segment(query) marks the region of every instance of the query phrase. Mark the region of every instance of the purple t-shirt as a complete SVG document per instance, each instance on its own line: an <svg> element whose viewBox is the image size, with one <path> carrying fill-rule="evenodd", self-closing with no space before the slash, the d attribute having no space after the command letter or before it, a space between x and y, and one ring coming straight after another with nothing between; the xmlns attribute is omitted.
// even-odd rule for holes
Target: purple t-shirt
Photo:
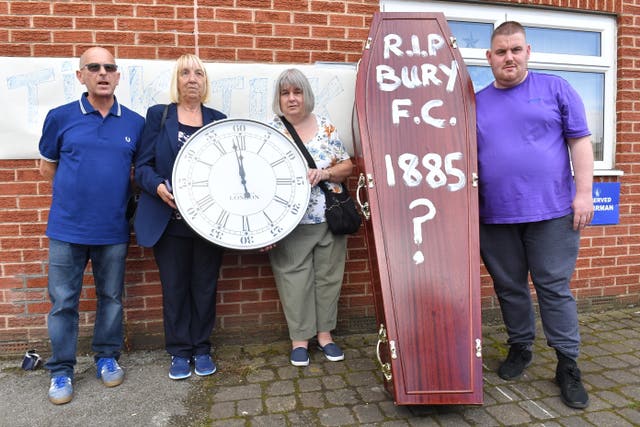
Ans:
<svg viewBox="0 0 640 427"><path fill-rule="evenodd" d="M490 224L534 222L561 217L570 213L575 187L570 166L567 138L580 138L591 134L588 128L583 102L575 90L563 79L557 76L530 71L523 82L513 88L497 89L491 84L476 93L479 182L479 200L480 222Z"/></svg>

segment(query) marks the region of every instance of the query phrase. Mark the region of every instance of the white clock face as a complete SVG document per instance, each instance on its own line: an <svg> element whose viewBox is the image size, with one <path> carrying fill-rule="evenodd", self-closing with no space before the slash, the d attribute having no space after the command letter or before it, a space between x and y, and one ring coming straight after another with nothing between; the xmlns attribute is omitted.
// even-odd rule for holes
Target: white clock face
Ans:
<svg viewBox="0 0 640 427"><path fill-rule="evenodd" d="M226 119L209 124L193 134L180 151L175 161L172 178L175 201L181 214L191 228L204 238L216 244L233 249L253 249L265 247L282 239L296 227L305 213L309 202L310 186L307 176L307 163L297 146L279 131L263 123L246 119Z"/></svg>

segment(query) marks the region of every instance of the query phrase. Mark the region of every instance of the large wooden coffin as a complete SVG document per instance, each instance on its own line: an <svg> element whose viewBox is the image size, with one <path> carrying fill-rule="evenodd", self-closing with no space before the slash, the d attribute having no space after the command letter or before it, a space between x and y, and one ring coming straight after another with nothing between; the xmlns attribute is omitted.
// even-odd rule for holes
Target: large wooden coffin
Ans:
<svg viewBox="0 0 640 427"><path fill-rule="evenodd" d="M357 73L356 90L357 125L360 137L355 144L355 156L361 172L357 195L370 216L365 222L379 330L379 340L376 350L386 385L396 404L482 404L481 322L480 309L475 116L475 100L471 80L443 15L438 13L376 13Z"/></svg>

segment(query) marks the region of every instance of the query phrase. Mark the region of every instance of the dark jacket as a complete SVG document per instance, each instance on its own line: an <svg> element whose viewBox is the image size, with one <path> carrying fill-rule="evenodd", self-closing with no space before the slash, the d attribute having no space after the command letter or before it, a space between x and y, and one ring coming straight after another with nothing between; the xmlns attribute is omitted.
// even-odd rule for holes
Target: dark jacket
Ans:
<svg viewBox="0 0 640 427"><path fill-rule="evenodd" d="M178 134L177 105L172 103L168 109L165 122L161 130L160 125L165 105L161 104L155 105L148 109L139 152L136 159L135 170L135 179L138 185L142 189L134 221L134 226L138 246L151 247L155 245L163 233L170 219L172 212L172 208L162 201L157 194L157 186L166 179L171 180L174 163L178 153ZM226 115L216 110L202 106L203 124L206 125L214 121L225 119Z"/></svg>

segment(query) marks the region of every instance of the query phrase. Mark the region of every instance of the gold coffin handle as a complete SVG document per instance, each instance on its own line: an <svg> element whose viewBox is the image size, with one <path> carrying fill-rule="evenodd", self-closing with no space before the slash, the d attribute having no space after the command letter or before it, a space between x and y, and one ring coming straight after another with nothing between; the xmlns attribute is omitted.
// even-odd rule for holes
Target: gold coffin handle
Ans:
<svg viewBox="0 0 640 427"><path fill-rule="evenodd" d="M370 219L370 214L369 203L367 202L362 203L360 196L360 190L367 185L367 181L364 174L360 173L358 181L358 186L356 192L356 200L366 221Z"/></svg>
<svg viewBox="0 0 640 427"><path fill-rule="evenodd" d="M381 325L378 334L378 339L376 347L376 356L382 372L386 381L391 381L392 377L391 368L391 363L383 363L380 354L380 348L381 344L385 344L389 341L387 339L386 330L383 323Z"/></svg>

